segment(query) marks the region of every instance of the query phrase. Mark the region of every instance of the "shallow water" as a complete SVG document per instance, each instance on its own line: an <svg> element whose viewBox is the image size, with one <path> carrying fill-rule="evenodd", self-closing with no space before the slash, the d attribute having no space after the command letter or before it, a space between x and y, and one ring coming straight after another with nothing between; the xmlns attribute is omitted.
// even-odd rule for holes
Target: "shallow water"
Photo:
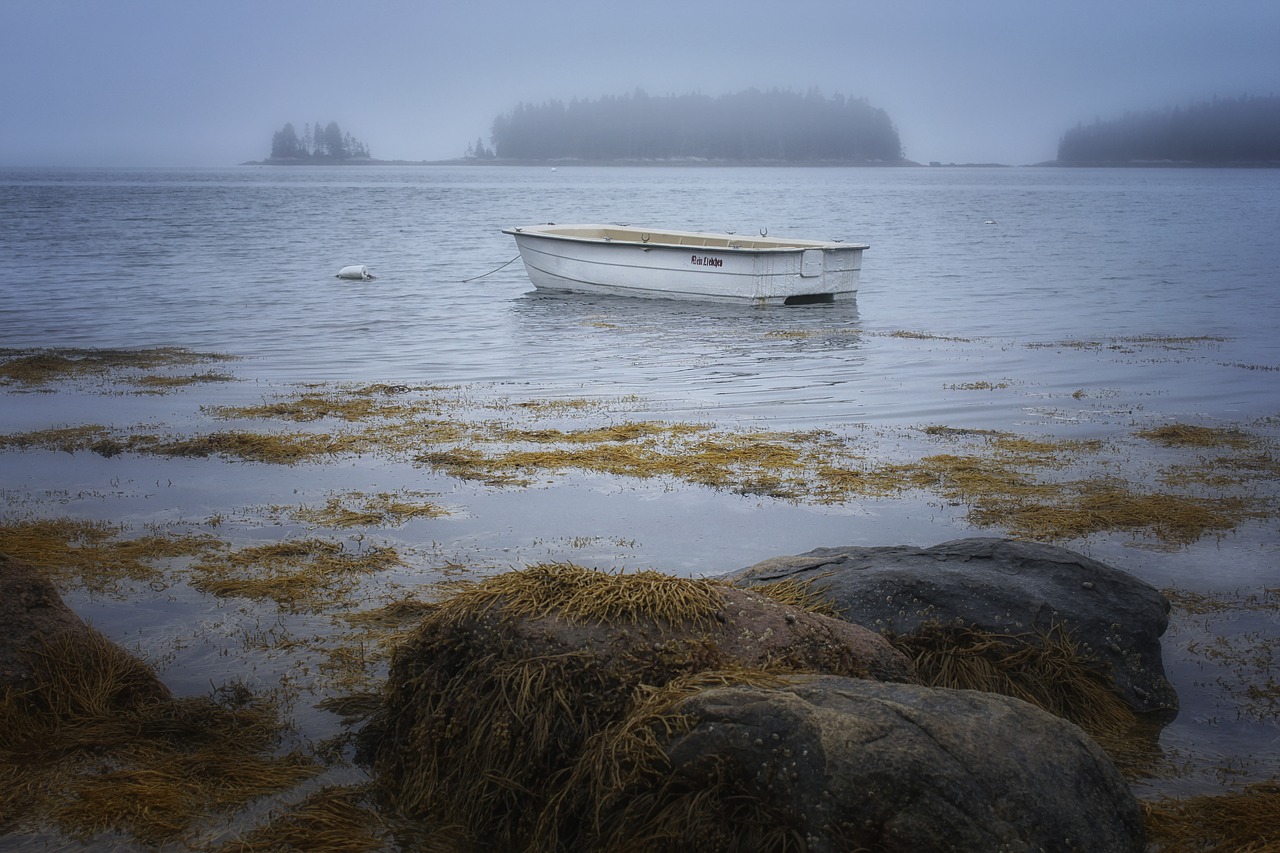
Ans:
<svg viewBox="0 0 1280 853"><path fill-rule="evenodd" d="M654 418L753 429L823 429L864 440L873 454L914 453L925 425L1107 440L1168 422L1236 426L1274 437L1280 412L1280 170L562 168L423 167L0 172L0 348L173 346L239 357L211 367L240 381L197 385L154 397L81 382L42 393L0 386L0 429L7 433L80 423L189 427L206 421L205 405L252 404L310 383L373 382L452 386L483 402L599 399L604 422ZM338 491L426 490L451 509L449 517L416 521L378 535L418 555L397 583L437 579L444 565L464 565L483 572L548 560L702 575L734 570L768 557L832 545L926 544L1002 531L972 527L962 507L921 496L817 506L671 483L582 474L548 477L523 490L489 487L370 457L284 469L257 464L7 451L0 454L5 521L36 515L100 518L136 525L222 522L221 533L254 542L308 533L303 525L263 521L266 507L318 503ZM860 294L849 303L774 309L534 294L502 227L546 221L613 222L867 241ZM1235 719L1239 705L1213 686L1220 673L1186 648L1192 638L1276 630L1267 614L1235 614L1225 624L1176 624L1165 645L1185 709L1164 739L1190 766L1169 788L1195 789L1277 772L1277 718ZM72 592L73 603L108 633L166 661L166 681L196 693L228 673L223 642L174 643L193 631L224 637L274 619L270 613L171 590L124 601ZM1063 543L1162 586L1235 593L1280 585L1279 540L1272 517L1184 548L1161 549L1126 533ZM268 685L289 662L249 656L238 663ZM338 281L337 269L362 262L378 277L370 283ZM300 709L309 731L332 729L332 719ZM1124 462L1137 472L1159 454Z"/></svg>

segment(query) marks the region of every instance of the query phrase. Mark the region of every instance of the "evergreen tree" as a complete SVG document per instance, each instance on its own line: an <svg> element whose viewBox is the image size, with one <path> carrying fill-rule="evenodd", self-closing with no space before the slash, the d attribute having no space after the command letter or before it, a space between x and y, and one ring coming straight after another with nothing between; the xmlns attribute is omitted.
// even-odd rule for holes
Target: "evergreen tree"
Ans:
<svg viewBox="0 0 1280 853"><path fill-rule="evenodd" d="M306 152L291 123L286 123L283 129L275 133L273 138L271 159L300 159L306 157Z"/></svg>
<svg viewBox="0 0 1280 853"><path fill-rule="evenodd" d="M482 138L478 137L473 145L468 145L465 157L471 159L491 159L495 155L485 147Z"/></svg>
<svg viewBox="0 0 1280 853"><path fill-rule="evenodd" d="M324 129L324 140L327 156L334 159L347 159L348 153L342 133L336 122L330 122Z"/></svg>

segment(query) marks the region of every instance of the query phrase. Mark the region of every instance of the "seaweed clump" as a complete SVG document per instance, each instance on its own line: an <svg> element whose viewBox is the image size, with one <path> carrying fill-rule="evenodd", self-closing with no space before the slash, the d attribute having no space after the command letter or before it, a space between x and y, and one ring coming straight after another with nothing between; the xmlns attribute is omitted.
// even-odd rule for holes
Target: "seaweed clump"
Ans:
<svg viewBox="0 0 1280 853"><path fill-rule="evenodd" d="M276 707L233 685L207 697L175 698L160 684L151 668L99 635L67 632L50 636L31 656L32 678L0 688L0 832L12 835L42 832L51 827L86 844L107 835L128 836L149 847L189 840L209 814L234 811L256 798L292 787L316 773L320 767L302 754L277 752L283 730Z"/></svg>
<svg viewBox="0 0 1280 853"><path fill-rule="evenodd" d="M370 803L368 791L363 787L325 786L290 808L282 809L267 822L239 838L217 847L217 853L248 853L267 850L271 851L298 850L310 853L369 853L387 849L388 828Z"/></svg>
<svg viewBox="0 0 1280 853"><path fill-rule="evenodd" d="M1136 776L1154 760L1156 724L1145 721L1118 695L1107 678L1074 641L1065 626L1057 624L1042 634L1006 635L963 625L928 624L915 633L891 635L888 640L912 661L923 683L929 686L990 692L1021 699L1080 726L1108 753L1121 770Z"/></svg>
<svg viewBox="0 0 1280 853"><path fill-rule="evenodd" d="M1240 791L1180 799L1165 799L1143 803L1144 819L1149 839L1157 844L1161 853L1273 853L1280 850L1280 782L1272 781L1247 786Z"/></svg>
<svg viewBox="0 0 1280 853"><path fill-rule="evenodd" d="M0 385L43 386L54 382L77 378L100 377L128 370L146 371L175 366L184 366L230 359L227 355L194 352L180 348L169 347L132 350L124 349L78 349L70 348L35 350L14 350L0 351ZM168 380L144 377L144 384L153 386L189 384L198 381L226 381L230 378L216 373Z"/></svg>
<svg viewBox="0 0 1280 853"><path fill-rule="evenodd" d="M228 554L206 557L192 567L193 577L192 584L197 590L220 597L241 597L256 600L271 600L284 610L294 612L322 609L344 600L364 576L402 564L396 549L373 547L357 553L346 551L340 543L317 539L285 541L244 548Z"/></svg>
<svg viewBox="0 0 1280 853"><path fill-rule="evenodd" d="M157 564L167 560L206 554L216 548L217 540L205 535L178 535L154 533L126 538L124 526L69 518L33 520L0 525L0 552L28 562L50 578L60 582L77 582L93 592L118 592L125 581L150 584L157 589L169 582Z"/></svg>

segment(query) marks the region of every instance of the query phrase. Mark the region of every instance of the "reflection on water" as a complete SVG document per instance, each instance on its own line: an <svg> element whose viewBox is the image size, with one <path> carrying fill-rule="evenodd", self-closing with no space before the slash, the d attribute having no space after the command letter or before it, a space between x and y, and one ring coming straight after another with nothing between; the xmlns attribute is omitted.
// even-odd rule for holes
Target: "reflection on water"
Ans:
<svg viewBox="0 0 1280 853"><path fill-rule="evenodd" d="M856 300L822 306L755 308L750 306L612 297L587 297L533 292L512 303L513 339L519 351L531 357L527 378L540 384L576 382L581 389L626 393L657 393L669 404L682 399L685 406L733 409L801 405L842 396L837 386L856 380L864 360Z"/></svg>

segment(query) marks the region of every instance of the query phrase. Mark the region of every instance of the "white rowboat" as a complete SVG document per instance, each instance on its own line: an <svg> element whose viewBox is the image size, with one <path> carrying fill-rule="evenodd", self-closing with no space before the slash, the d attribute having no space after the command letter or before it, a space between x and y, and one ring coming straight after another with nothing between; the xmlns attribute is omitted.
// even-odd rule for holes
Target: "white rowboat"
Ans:
<svg viewBox="0 0 1280 853"><path fill-rule="evenodd" d="M862 253L868 244L709 233L610 225L546 225L502 229L514 237L531 283L540 290L663 298L748 302L756 305L825 303L852 296L857 291Z"/></svg>

